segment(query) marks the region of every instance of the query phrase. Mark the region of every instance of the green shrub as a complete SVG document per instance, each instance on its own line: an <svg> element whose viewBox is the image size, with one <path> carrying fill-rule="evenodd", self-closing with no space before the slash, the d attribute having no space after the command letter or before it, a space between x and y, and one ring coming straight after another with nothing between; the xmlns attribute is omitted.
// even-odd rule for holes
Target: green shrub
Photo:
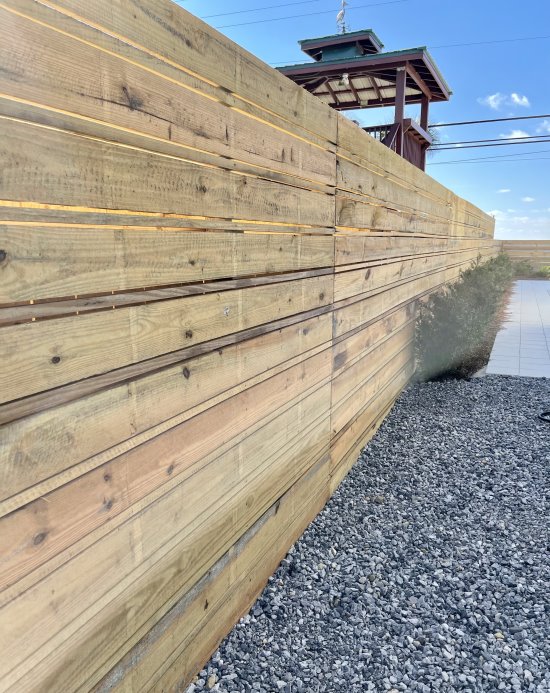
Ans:
<svg viewBox="0 0 550 693"><path fill-rule="evenodd" d="M543 266L537 269L527 260L521 260L513 262L514 276L524 278L537 278L550 279L550 265Z"/></svg>
<svg viewBox="0 0 550 693"><path fill-rule="evenodd" d="M525 260L518 260L513 263L514 276L526 278L535 276L535 270L533 266L529 261Z"/></svg>
<svg viewBox="0 0 550 693"><path fill-rule="evenodd" d="M444 290L433 295L420 307L416 331L416 350L417 376L422 380L445 377L469 377L481 367L487 351L487 343L504 295L511 284L514 274L514 268L508 256L502 254L484 263L476 262L472 267L462 272L459 280Z"/></svg>
<svg viewBox="0 0 550 693"><path fill-rule="evenodd" d="M535 276L538 277L545 279L550 279L550 265L546 265L541 267L540 267L538 271L535 272Z"/></svg>

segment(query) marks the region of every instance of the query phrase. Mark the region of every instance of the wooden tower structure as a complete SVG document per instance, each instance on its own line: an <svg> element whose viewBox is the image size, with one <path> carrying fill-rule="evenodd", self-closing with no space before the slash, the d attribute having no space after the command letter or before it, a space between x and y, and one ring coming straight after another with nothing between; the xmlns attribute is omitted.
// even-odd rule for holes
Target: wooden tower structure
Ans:
<svg viewBox="0 0 550 693"><path fill-rule="evenodd" d="M347 110L395 106L395 115L393 124L363 128L370 134L424 171L426 151L433 141L428 131L429 104L435 101L448 101L452 93L425 47L421 47L391 52L382 52L383 44L371 29L356 31L300 41L301 49L314 61L277 68L285 75L337 110ZM405 117L405 107L411 104L421 104L420 122Z"/></svg>

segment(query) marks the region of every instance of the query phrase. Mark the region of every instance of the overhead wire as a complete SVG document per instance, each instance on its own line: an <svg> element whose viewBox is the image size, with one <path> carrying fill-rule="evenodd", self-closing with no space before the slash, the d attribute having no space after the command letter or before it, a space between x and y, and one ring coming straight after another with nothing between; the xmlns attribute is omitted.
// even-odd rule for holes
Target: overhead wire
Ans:
<svg viewBox="0 0 550 693"><path fill-rule="evenodd" d="M526 143L532 140L537 139L542 140L550 138L550 135L540 134L541 135L523 136L512 136L488 139L472 140L453 142L439 142L433 145L433 148L457 146L461 145L487 143L505 143L509 142L513 143L518 142L522 142Z"/></svg>
<svg viewBox="0 0 550 693"><path fill-rule="evenodd" d="M239 14L250 13L283 7L293 6L297 5L310 4L322 1L320 0L300 0L293 2L265 6L242 10L238 10L227 12L209 15L201 16L200 19L206 19Z"/></svg>
<svg viewBox="0 0 550 693"><path fill-rule="evenodd" d="M550 153L550 149L544 149L542 150L537 150L529 152L522 152L499 155L492 155L485 157L479 157L471 159L462 159L448 160L436 162L427 162L431 165L452 164L471 163L469 162L492 160L516 161L531 160L542 160L547 157L541 157L526 159L518 158L521 157L530 157L534 154L545 153Z"/></svg>
<svg viewBox="0 0 550 693"><path fill-rule="evenodd" d="M217 29L252 25L256 24L280 21L305 17L321 15L334 13L334 9L331 10L319 11L273 18L267 19L254 20L252 21L226 25L220 25L213 27ZM355 6L350 9L359 9L379 6L392 5L408 2L411 0L390 0L385 2L379 2Z"/></svg>
<svg viewBox="0 0 550 693"><path fill-rule="evenodd" d="M539 144L550 140L550 136L544 136L539 139L524 141L527 138L516 138L516 140L511 142L505 142L490 144L474 144L450 146L438 146L430 147L430 151L446 151L460 149L480 148L506 146L518 145Z"/></svg>
<svg viewBox="0 0 550 693"><path fill-rule="evenodd" d="M517 42L539 40L545 40L550 39L550 35L544 35L546 36L528 37L519 37L506 39L483 41L472 43L465 43L447 44L436 46L430 46L430 50L435 49L458 47L465 47L473 45L489 45L499 43ZM270 63L271 66L284 65L294 60L294 58L286 61ZM359 9L358 7L350 9Z"/></svg>
<svg viewBox="0 0 550 693"><path fill-rule="evenodd" d="M542 114L538 115L519 116L500 118L465 121L461 121L446 123L434 123L429 125L429 127L438 128L442 127L467 125L474 124L490 123L523 120L535 119L550 118L550 114Z"/></svg>
<svg viewBox="0 0 550 693"><path fill-rule="evenodd" d="M533 161L550 160L550 157L536 157L521 159L504 159L498 161L489 157L483 158L468 160L462 160L438 162L427 162L428 165L441 165L462 164L485 163L496 163L500 164L505 163L521 163L525 161Z"/></svg>

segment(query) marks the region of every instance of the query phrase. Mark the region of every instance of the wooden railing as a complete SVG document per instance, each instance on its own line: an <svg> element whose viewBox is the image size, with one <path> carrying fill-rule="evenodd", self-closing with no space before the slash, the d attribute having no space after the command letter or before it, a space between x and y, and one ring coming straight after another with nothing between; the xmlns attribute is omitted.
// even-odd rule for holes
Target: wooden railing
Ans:
<svg viewBox="0 0 550 693"><path fill-rule="evenodd" d="M493 220L366 135L360 128L176 5L166 1L6 0L0 11L0 148L2 152L0 250L0 691L167 691L183 689L240 615L246 611L289 547L323 506L392 405L413 371L412 339L416 300L453 280L476 258L494 254Z"/></svg>
<svg viewBox="0 0 550 693"><path fill-rule="evenodd" d="M425 170L425 162L426 152L432 142L432 136L427 132L413 119L406 119L401 123L396 123L379 126L373 126L363 127L364 131L393 151L400 153L408 161L421 170Z"/></svg>

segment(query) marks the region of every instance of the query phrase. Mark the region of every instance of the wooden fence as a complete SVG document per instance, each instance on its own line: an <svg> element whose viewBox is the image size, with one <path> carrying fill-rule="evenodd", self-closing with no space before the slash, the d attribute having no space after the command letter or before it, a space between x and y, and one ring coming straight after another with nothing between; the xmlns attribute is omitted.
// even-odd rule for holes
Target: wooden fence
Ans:
<svg viewBox="0 0 550 693"><path fill-rule="evenodd" d="M506 240L501 242L501 248L503 252L510 256L513 261L527 261L534 269L538 270L544 266L550 266L550 240Z"/></svg>
<svg viewBox="0 0 550 693"><path fill-rule="evenodd" d="M0 6L0 424L0 691L163 691L183 689L234 622L250 605L283 555L326 502L411 376L415 300L454 279L474 258L495 253L492 220L381 145L303 90L168 0L3 0Z"/></svg>

